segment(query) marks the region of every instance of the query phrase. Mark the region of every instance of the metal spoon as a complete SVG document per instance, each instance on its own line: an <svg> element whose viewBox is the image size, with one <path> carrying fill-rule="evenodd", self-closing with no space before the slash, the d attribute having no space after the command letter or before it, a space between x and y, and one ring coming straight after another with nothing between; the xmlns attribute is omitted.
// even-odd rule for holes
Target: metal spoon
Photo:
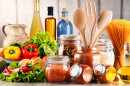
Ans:
<svg viewBox="0 0 130 86"><path fill-rule="evenodd" d="M85 29L87 21L86 20L86 16L83 10L81 9L76 9L73 15L73 21L75 26L76 26L80 33L81 34L84 46L84 47L88 47L87 44L85 37Z"/></svg>

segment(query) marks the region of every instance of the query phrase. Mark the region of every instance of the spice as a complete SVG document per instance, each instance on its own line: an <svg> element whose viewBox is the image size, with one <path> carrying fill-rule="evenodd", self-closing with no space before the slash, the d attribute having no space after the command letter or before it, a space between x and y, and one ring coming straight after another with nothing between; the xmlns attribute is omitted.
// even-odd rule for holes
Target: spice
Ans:
<svg viewBox="0 0 130 86"><path fill-rule="evenodd" d="M94 70L94 75L96 75L97 79L101 82L110 82L114 80L116 76L116 71L114 67L110 65L97 64L94 68L93 72Z"/></svg>
<svg viewBox="0 0 130 86"><path fill-rule="evenodd" d="M69 57L71 61L70 65L71 67L74 63L74 55L76 51L77 53L77 49L80 45L81 38L79 37L81 36L68 35L60 35L59 42L59 48L58 55L70 56Z"/></svg>
<svg viewBox="0 0 130 86"><path fill-rule="evenodd" d="M78 83L84 84L90 82L92 78L93 74L93 73L92 69L88 66L83 64L79 65L76 64L72 66L70 71L70 75L75 78L73 79Z"/></svg>
<svg viewBox="0 0 130 86"><path fill-rule="evenodd" d="M52 56L48 58L47 59L46 75L46 79L50 82L65 82L69 81L71 77L70 78L70 73L69 58L66 56Z"/></svg>

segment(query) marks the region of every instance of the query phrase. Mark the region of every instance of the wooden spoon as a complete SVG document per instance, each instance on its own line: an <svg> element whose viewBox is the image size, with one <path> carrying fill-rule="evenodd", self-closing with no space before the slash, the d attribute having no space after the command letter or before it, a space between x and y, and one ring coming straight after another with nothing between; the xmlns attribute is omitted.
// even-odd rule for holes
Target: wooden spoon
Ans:
<svg viewBox="0 0 130 86"><path fill-rule="evenodd" d="M95 46L97 42L97 41L101 35L107 27L112 18L112 11L107 10L103 10L103 11L99 17L98 22L97 20L97 25L95 34L94 39L91 46L89 47L95 47Z"/></svg>
<svg viewBox="0 0 130 86"><path fill-rule="evenodd" d="M73 20L74 24L79 31L82 37L83 42L84 46L84 47L88 47L87 44L85 36L85 29L87 21L86 20L86 16L83 10L81 9L76 9L73 15Z"/></svg>

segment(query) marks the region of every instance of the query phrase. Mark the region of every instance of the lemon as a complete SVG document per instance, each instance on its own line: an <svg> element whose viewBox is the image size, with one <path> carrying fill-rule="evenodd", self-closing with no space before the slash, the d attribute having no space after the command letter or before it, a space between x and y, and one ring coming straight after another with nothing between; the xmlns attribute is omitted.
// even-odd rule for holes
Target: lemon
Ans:
<svg viewBox="0 0 130 86"><path fill-rule="evenodd" d="M42 69L45 65L44 61L40 58L35 58L32 62L32 64L38 63L39 61L39 64L37 64L33 67L36 68L38 67L36 66L40 66Z"/></svg>
<svg viewBox="0 0 130 86"><path fill-rule="evenodd" d="M22 66L26 63L31 63L31 60L27 59L24 59L20 61L19 64L21 66Z"/></svg>

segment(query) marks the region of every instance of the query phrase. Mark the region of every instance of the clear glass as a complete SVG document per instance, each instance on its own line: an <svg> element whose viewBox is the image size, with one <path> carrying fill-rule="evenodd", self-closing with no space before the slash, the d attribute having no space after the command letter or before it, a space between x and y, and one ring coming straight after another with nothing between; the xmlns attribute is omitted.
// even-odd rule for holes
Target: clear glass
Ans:
<svg viewBox="0 0 130 86"><path fill-rule="evenodd" d="M45 20L45 31L49 32L51 37L54 37L56 40L56 19L52 16L48 16Z"/></svg>
<svg viewBox="0 0 130 86"><path fill-rule="evenodd" d="M101 64L105 64L112 65L114 64L114 54L113 47L110 40L108 39L99 39L96 45L97 45L99 49L98 50L99 54L100 52L102 56Z"/></svg>
<svg viewBox="0 0 130 86"><path fill-rule="evenodd" d="M65 56L52 56L54 57L49 57L47 60L46 75L47 80L50 82L68 82L70 79L71 78L70 73L70 69L69 58Z"/></svg>
<svg viewBox="0 0 130 86"><path fill-rule="evenodd" d="M81 41L79 40L70 40L72 41L68 40L59 40L58 45L59 46L58 55L69 56L70 60L71 60L70 65L71 67L74 63L74 57L75 51L76 53L78 48L81 44Z"/></svg>
<svg viewBox="0 0 130 86"><path fill-rule="evenodd" d="M126 42L124 47L125 51L124 63L124 67L122 67L117 71L117 75L121 84L122 83L130 84L130 42Z"/></svg>
<svg viewBox="0 0 130 86"><path fill-rule="evenodd" d="M35 37L37 32L40 31L44 32L43 31L42 22L41 21L39 7L39 0L34 0L34 10L32 23L30 31L30 38Z"/></svg>

